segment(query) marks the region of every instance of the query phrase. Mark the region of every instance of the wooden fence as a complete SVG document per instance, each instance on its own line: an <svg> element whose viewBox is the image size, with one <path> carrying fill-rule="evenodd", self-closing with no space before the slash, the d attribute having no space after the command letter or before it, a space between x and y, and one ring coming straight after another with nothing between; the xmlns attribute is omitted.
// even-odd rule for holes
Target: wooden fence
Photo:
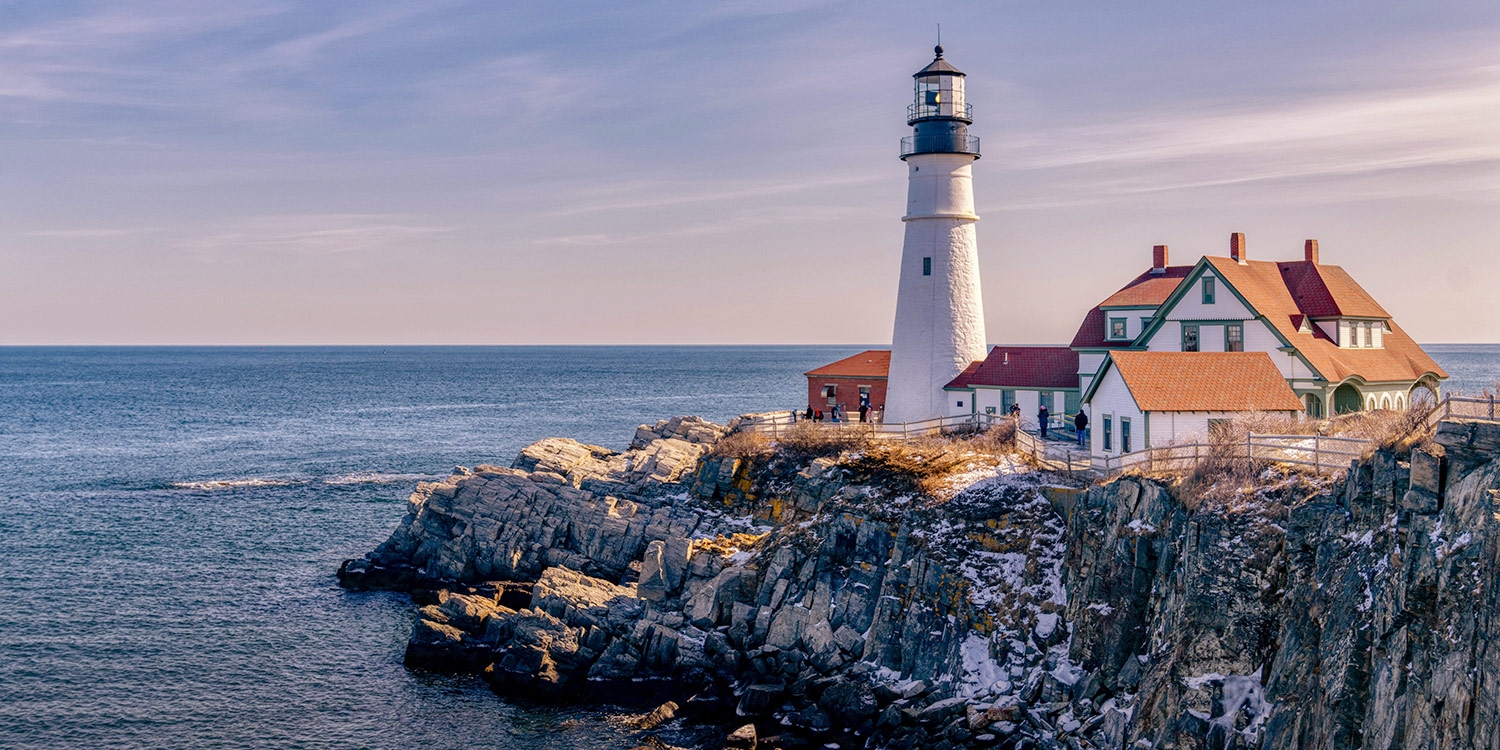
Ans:
<svg viewBox="0 0 1500 750"><path fill-rule="evenodd" d="M1119 455L1093 456L1090 471L1108 478L1129 470L1151 473L1188 473L1209 459L1247 460L1303 466L1323 475L1347 470L1352 460L1366 457L1376 446L1369 439L1313 435L1281 435L1249 433L1243 443L1204 443L1176 444ZM1011 420L1008 416L988 414L966 414L907 423L881 424L850 422L814 422L819 430L860 430L880 439L905 439L986 429ZM1433 408L1426 420L1429 425L1449 419L1500 422L1496 396L1462 397L1445 395ZM1060 442L1051 444L1018 428L1015 433L1015 449L1051 469L1073 473L1075 460L1088 454L1073 452ZM745 416L731 424L732 429L758 432L777 438L795 423L789 412Z"/></svg>
<svg viewBox="0 0 1500 750"><path fill-rule="evenodd" d="M1445 395L1435 406L1427 421L1431 424L1445 420L1458 420L1500 422L1500 416L1497 416L1497 398L1493 395L1478 397L1461 397Z"/></svg>
<svg viewBox="0 0 1500 750"><path fill-rule="evenodd" d="M1374 442L1366 439L1307 435L1277 435L1248 433L1243 443L1201 443L1179 444L1147 449L1117 456L1095 456L1094 463L1095 469L1106 476L1113 476L1127 470L1136 470L1148 473L1188 473L1208 459L1259 461L1307 466L1320 474L1348 470L1351 460L1365 456L1375 448Z"/></svg>
<svg viewBox="0 0 1500 750"><path fill-rule="evenodd" d="M863 423L855 421L831 421L809 422L799 417L793 422L790 412L775 412L766 414L744 415L730 424L732 431L749 431L768 435L775 439L795 424L810 425L819 430L839 430L868 432L872 437L886 439L908 439L929 436L987 429L1008 420L1008 418L990 414L972 414L939 417L912 422L890 423Z"/></svg>

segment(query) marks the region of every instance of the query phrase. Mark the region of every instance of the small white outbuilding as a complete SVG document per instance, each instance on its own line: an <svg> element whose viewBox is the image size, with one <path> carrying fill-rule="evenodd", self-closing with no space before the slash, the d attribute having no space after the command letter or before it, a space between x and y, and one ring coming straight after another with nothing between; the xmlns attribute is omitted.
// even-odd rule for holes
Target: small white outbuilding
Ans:
<svg viewBox="0 0 1500 750"><path fill-rule="evenodd" d="M1302 403L1266 352L1206 352L1112 351L1082 399L1091 405L1091 454L1098 457L1124 454L1153 447L1202 441L1214 423L1254 413L1280 413L1290 416L1301 412Z"/></svg>

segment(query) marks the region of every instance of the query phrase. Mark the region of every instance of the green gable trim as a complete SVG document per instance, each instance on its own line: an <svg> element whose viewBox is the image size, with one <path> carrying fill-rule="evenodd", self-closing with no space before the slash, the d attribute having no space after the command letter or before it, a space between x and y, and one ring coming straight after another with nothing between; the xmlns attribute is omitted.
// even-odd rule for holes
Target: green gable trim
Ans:
<svg viewBox="0 0 1500 750"><path fill-rule="evenodd" d="M1121 305L1117 306L1100 306L1100 311L1131 310L1153 310L1157 309L1157 306L1151 305Z"/></svg>
<svg viewBox="0 0 1500 750"><path fill-rule="evenodd" d="M1167 316L1204 274L1212 269L1212 265L1204 255L1168 298L1162 304L1150 327L1137 338L1143 349L1167 321ZM1222 288L1229 290L1244 308L1256 313L1255 320L1261 323L1287 348L1297 349L1276 327L1269 322L1268 318L1246 300L1244 296L1224 277L1215 273L1214 277ZM1320 378L1326 379L1298 350L1295 354L1309 370ZM1224 320L1212 324L1222 325ZM1192 321L1171 321L1175 322L1194 322Z"/></svg>
<svg viewBox="0 0 1500 750"><path fill-rule="evenodd" d="M1090 382L1089 386L1084 392L1080 400L1084 403L1091 403L1092 397L1101 383L1106 372L1113 363L1112 357L1106 356L1095 373Z"/></svg>

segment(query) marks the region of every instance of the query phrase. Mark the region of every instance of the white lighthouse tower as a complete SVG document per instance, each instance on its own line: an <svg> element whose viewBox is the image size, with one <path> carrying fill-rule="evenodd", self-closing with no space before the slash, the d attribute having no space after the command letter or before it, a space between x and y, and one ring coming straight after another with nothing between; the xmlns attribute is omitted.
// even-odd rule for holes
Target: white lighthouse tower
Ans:
<svg viewBox="0 0 1500 750"><path fill-rule="evenodd" d="M915 101L909 108L908 121L915 133L901 140L901 157L908 166L908 196L903 247L884 423L922 420L969 409L946 403L943 387L972 363L985 357L986 341L980 285L971 168L980 155L978 138L967 134L972 112L964 97L964 74L944 59L942 46L937 46L935 59L915 75Z"/></svg>

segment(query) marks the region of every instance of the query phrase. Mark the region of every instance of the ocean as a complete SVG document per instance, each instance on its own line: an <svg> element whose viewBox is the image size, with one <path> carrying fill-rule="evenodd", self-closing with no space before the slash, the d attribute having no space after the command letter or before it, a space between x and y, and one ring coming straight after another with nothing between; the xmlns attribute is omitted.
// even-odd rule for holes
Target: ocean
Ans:
<svg viewBox="0 0 1500 750"><path fill-rule="evenodd" d="M415 481L447 475L453 465L509 464L521 447L544 436L566 436L618 449L629 443L636 425L687 413L722 422L739 413L805 406L805 370L863 350L864 347L514 347L0 348L0 747L51 747L612 748L630 745L631 734L609 710L511 703L492 694L477 678L411 673L400 664L415 607L401 594L343 592L333 578L340 561L369 551L393 530ZM1449 388L1476 392L1500 380L1500 345L1435 345L1427 348L1453 375Z"/></svg>

